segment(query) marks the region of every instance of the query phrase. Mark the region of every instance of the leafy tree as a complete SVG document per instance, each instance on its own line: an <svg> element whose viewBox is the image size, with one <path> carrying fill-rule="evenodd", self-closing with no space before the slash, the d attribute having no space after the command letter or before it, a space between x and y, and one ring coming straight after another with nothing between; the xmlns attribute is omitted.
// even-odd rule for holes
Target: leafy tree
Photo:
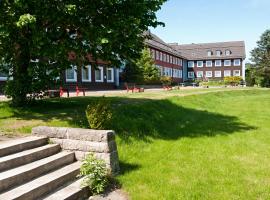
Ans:
<svg viewBox="0 0 270 200"><path fill-rule="evenodd" d="M246 66L246 79L245 79L247 87L248 86L254 86L256 83L256 72L257 68L252 64L251 63L247 63Z"/></svg>
<svg viewBox="0 0 270 200"><path fill-rule="evenodd" d="M126 82L127 83L139 83L143 82L143 73L142 68L138 67L138 65L136 65L136 62L131 60L131 61L126 62L125 67L123 70L122 74L121 72L121 77L122 81Z"/></svg>
<svg viewBox="0 0 270 200"><path fill-rule="evenodd" d="M119 66L123 61L138 58L144 46L144 41L145 37L143 34L150 26L154 27L164 24L157 21L155 13L166 0L89 0L50 0L37 1L35 0L0 0L0 70L10 74L13 78L8 81L6 92L12 99L13 103L17 105L23 105L29 100L34 99L46 89L59 74L71 64L83 65L89 61L86 55L91 55L91 59L95 61L99 58L108 61L114 66ZM6 70L3 66L9 66Z"/></svg>
<svg viewBox="0 0 270 200"><path fill-rule="evenodd" d="M160 82L160 73L157 67L155 66L153 58L151 56L150 52L148 48L145 48L142 52L141 58L137 60L136 65L141 69L143 77L143 83L147 84L151 84Z"/></svg>
<svg viewBox="0 0 270 200"><path fill-rule="evenodd" d="M264 87L269 87L270 85L270 30L266 30L262 35L260 39L257 43L257 47L251 52L252 58L252 60L257 68L256 73L256 83Z"/></svg>

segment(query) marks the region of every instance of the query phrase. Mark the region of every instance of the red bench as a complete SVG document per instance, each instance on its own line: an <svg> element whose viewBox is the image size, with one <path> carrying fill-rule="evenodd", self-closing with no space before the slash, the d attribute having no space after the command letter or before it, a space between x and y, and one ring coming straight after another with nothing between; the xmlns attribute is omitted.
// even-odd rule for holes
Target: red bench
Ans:
<svg viewBox="0 0 270 200"><path fill-rule="evenodd" d="M131 87L130 88L126 82L125 87L127 91L127 93L130 91L132 91L132 93L137 92L141 92L143 91L139 89L141 88L137 88L135 85L135 84Z"/></svg>

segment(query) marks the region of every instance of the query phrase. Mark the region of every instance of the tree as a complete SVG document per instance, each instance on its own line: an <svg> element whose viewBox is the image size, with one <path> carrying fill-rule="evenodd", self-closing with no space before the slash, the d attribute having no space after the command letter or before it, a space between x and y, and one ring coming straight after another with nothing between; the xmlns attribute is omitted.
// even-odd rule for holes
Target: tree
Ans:
<svg viewBox="0 0 270 200"><path fill-rule="evenodd" d="M270 30L266 30L262 35L260 39L257 43L257 47L251 52L252 57L252 61L253 61L257 69L256 72L256 83L264 87L269 87L270 85Z"/></svg>
<svg viewBox="0 0 270 200"><path fill-rule="evenodd" d="M141 68L143 79L143 83L148 84L154 84L160 82L160 73L157 67L155 66L153 58L151 56L150 52L148 48L146 48L142 51L141 58L137 60L136 65L139 67L137 68Z"/></svg>
<svg viewBox="0 0 270 200"><path fill-rule="evenodd" d="M144 46L145 35L142 35L144 31L148 30L149 26L155 27L164 24L157 21L155 13L166 0L89 0L45 0L41 1L29 0L0 0L0 70L10 74L12 77L7 84L6 94L12 97L13 104L22 105L34 98L46 89L55 77L59 76L61 72L72 64L82 65L89 61L86 55L91 55L91 59L95 61L99 58L110 62L111 65L118 66L124 61L138 58Z"/></svg>
<svg viewBox="0 0 270 200"><path fill-rule="evenodd" d="M247 63L246 66L246 72L245 70L246 76L245 74L246 80L245 78L246 84L247 86L251 86L251 87L255 85L256 83L256 72L257 68L252 64L251 63Z"/></svg>

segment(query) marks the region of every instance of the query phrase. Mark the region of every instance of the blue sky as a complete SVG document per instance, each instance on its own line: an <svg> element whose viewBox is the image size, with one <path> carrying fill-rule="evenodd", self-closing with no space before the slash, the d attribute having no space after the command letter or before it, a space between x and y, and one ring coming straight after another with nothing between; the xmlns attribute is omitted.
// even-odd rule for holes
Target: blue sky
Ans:
<svg viewBox="0 0 270 200"><path fill-rule="evenodd" d="M256 42L260 36L266 29L270 29L270 0L170 0L163 5L161 10L157 14L158 20L164 22L166 26L150 30L159 36L166 42L177 42L181 44L212 42L226 41L243 40L246 42L246 48L247 58L249 58L249 52L256 46Z"/></svg>

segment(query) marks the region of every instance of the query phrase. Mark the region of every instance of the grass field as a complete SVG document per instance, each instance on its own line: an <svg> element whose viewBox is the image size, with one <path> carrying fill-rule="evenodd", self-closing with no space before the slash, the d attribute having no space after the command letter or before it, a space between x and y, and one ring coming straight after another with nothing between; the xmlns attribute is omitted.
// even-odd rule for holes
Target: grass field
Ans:
<svg viewBox="0 0 270 200"><path fill-rule="evenodd" d="M270 199L270 90L248 89L242 90L219 92L210 89L211 93L184 96L193 92L186 92L180 98L176 91L154 94L140 94L108 97L113 101L115 118L112 127L117 133L117 141L121 165L122 173L117 179L132 199L189 199L216 199L220 200L237 199ZM92 98L81 98L59 99L42 101L28 109L18 109L10 108L7 102L0 103L0 130L6 134L23 133L28 134L33 126L40 125L81 127L87 127L84 112L85 107ZM198 89L198 93L205 92Z"/></svg>

